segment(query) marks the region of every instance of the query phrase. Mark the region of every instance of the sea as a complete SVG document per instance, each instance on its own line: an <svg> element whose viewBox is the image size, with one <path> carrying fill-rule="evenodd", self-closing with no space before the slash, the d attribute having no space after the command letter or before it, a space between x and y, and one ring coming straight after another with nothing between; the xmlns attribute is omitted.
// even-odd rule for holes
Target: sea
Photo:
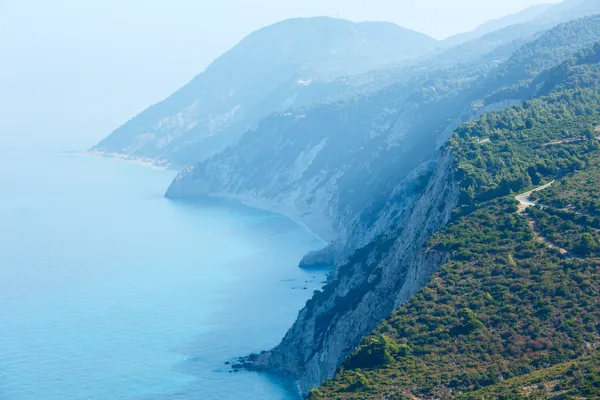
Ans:
<svg viewBox="0 0 600 400"><path fill-rule="evenodd" d="M281 340L314 290L322 287L327 271L299 269L297 264L304 254L325 244L303 226L283 216L216 199L200 199L194 202L172 201L162 196L177 172L150 168L133 163L86 155L80 149L52 146L13 146L4 144L0 149L0 400L283 400L300 398L296 384L284 377L255 372L233 371L230 365L237 357L272 348Z"/></svg>

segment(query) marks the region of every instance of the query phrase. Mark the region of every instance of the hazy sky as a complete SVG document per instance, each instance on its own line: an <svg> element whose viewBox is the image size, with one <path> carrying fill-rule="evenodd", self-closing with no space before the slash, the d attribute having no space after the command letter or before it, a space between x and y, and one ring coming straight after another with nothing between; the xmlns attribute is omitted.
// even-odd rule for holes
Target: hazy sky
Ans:
<svg viewBox="0 0 600 400"><path fill-rule="evenodd" d="M518 11L544 0L252 0L0 0L0 128L25 130L36 129L65 132L90 144L150 104L159 101L205 68L208 63L253 30L282 19L298 16L337 15L350 20L385 20L441 38L460 32L469 31L485 21Z"/></svg>

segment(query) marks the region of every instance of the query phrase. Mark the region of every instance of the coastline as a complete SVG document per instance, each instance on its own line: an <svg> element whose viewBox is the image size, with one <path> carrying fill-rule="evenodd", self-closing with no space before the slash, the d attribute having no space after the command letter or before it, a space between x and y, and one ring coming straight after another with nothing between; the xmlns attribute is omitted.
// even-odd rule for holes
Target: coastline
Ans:
<svg viewBox="0 0 600 400"><path fill-rule="evenodd" d="M79 153L83 155L87 156L111 158L121 161L127 162L146 167L158 170L170 170L169 165L167 161L161 162L165 165L159 164L155 161L156 160L137 157L132 157L126 154L95 150L90 150Z"/></svg>
<svg viewBox="0 0 600 400"><path fill-rule="evenodd" d="M246 207L276 214L283 216L288 219L301 226L309 232L323 243L323 249L336 240L336 238L330 228L313 219L304 218L291 211L286 206L271 206L262 199L238 197L236 196L222 193L208 194L202 194L197 197L170 195L168 191L164 196L172 200L191 201L204 198L209 199L219 200L241 205Z"/></svg>
<svg viewBox="0 0 600 400"><path fill-rule="evenodd" d="M303 228L308 233L320 241L322 246L303 255L297 262L297 270L310 271L318 265L312 265L302 266L305 259L327 250L334 240L328 241L318 232L318 225L322 226L324 234L330 230L314 219L306 220L302 217L286 211L285 205L270 207L264 200L236 198L232 196L206 195L199 198L180 198L167 196L167 191L165 190L165 198L174 201L192 202L210 199L231 204L231 206L240 206L282 216ZM90 157L99 157L115 159L117 161L123 161L160 171L177 171L164 165L157 165L155 160L129 156L121 153L112 153L103 151L92 150L83 152L83 155ZM234 358L225 360L226 365L230 368L229 372L236 372L243 370L259 373L274 377L282 377L277 372L270 370L258 370L250 367L249 360L254 354L250 356L238 356ZM303 399L300 380L296 378L286 377L288 384L279 383L299 400ZM333 263L329 265L319 263L318 270L323 271L323 267L327 267L324 279L328 281L332 275L334 267ZM261 355L273 349L261 350ZM311 220L316 229L311 228ZM302 311L302 305L296 312Z"/></svg>
<svg viewBox="0 0 600 400"><path fill-rule="evenodd" d="M234 206L239 206L274 214L282 216L300 226L313 236L321 241L323 245L323 248L314 251L319 251L327 247L333 240L329 241L320 234L317 229L312 229L308 222L303 221L300 217L287 212L278 207L266 207L263 203L235 197L235 196L222 195L218 194L210 195L202 195L198 197L185 197L169 196L167 191L164 196L169 200L193 203L204 200L213 200L228 203ZM309 254L308 252L305 256Z"/></svg>
<svg viewBox="0 0 600 400"><path fill-rule="evenodd" d="M265 348L264 342L277 344L286 332L301 306L324 277L299 270L294 263L315 241L305 230L276 217L207 210L183 208L159 197L174 174L101 159L82 157L83 149L76 151L53 149L40 153L13 153L3 160L8 193L5 211L10 232L30 232L27 239L39 244L40 253L22 251L20 234L8 235L8 259L27 262L28 268L12 268L4 283L8 293L4 325L18 327L9 333L5 348L10 349L13 344L26 352L3 352L19 367L9 371L11 393L30 392L38 399L45 398L45 391L60 398L78 398L77 387L86 387L85 397L103 396L132 398L175 395L185 398L203 398L203 389L212 393L224 392L223 399L244 398L251 400L301 400L294 382L256 373L230 374L222 363L227 359ZM19 290L12 282L51 289L38 291L34 297L26 290ZM43 346L28 346L43 331L49 335ZM38 188L31 203L21 204L21 199L32 195L32 188ZM57 322L66 328L55 332L45 328ZM58 381L46 373L48 364L57 371ZM48 268L39 254L47 255L54 267ZM64 363L60 351L69 348L68 363ZM26 279L31 270L38 279L33 281ZM120 368L114 371L109 368L116 359ZM118 340L102 341L117 332ZM40 317L45 324L33 330ZM61 385L65 378L76 386ZM31 362L18 364L24 356ZM43 207L38 207L37 200L45 202ZM98 378L90 380L89 371ZM60 227L60 233L48 239Z"/></svg>
<svg viewBox="0 0 600 400"><path fill-rule="evenodd" d="M292 213L286 212L279 207L269 207L263 204L259 201L254 201L246 199L242 199L231 196L218 195L207 195L203 197L236 203L247 207L281 215L293 221L304 228L314 236L323 242L323 249L330 244L333 240L329 240L323 230L316 227L319 224L315 223L315 228L311 226L310 222L304 220L300 217ZM165 165L157 164L156 160L152 159L137 157L133 157L126 154L120 153L96 150L90 150L79 153L85 156L96 157L111 158L120 161L132 163L141 166L157 170L165 171L169 170L179 172L179 170L174 168L170 168L170 164L165 160L161 162ZM182 200L194 200L192 199L180 198ZM165 197L169 198L166 194L168 190L165 190ZM176 200L179 198L174 197L169 199Z"/></svg>
<svg viewBox="0 0 600 400"><path fill-rule="evenodd" d="M293 212L290 212L286 206L277 206L271 207L265 203L262 199L238 198L234 196L222 195L217 194L206 196L219 199L236 202L245 206L281 215L291 220L307 229L310 233L322 241L326 245L334 241L335 239L329 229L322 224L310 218L305 219Z"/></svg>

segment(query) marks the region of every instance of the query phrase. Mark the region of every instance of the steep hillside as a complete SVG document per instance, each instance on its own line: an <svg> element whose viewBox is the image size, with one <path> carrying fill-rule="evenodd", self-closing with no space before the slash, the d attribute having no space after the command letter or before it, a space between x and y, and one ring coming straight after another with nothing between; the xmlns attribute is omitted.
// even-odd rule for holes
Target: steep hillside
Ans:
<svg viewBox="0 0 600 400"><path fill-rule="evenodd" d="M347 357L333 379L311 393L310 399L452 398L467 399L519 399L596 398L600 396L599 331L600 309L600 223L597 219L597 185L600 174L600 143L597 138L600 131L600 66L596 60L600 53L600 45L596 45L586 56L571 60L560 67L571 71L561 81L555 80L547 95L504 110L488 113L456 130L443 153L453 153L453 178L460 194L451 223L430 238L420 250L424 257L447 257L424 289L393 313ZM545 188L529 195L514 196L536 186Z"/></svg>
<svg viewBox="0 0 600 400"><path fill-rule="evenodd" d="M500 100L523 100L536 93L526 90L531 82L539 73L559 64L577 51L587 48L596 42L600 36L600 14L575 20L555 27L532 41L527 43L514 52L511 57L494 71L482 86L482 91L486 93L495 92L486 99L487 102L494 102Z"/></svg>
<svg viewBox="0 0 600 400"><path fill-rule="evenodd" d="M368 96L273 116L263 121L235 147L185 171L174 181L167 195L174 198L216 195L279 211L300 219L325 237L334 240L326 250L305 257L304 264L337 264L329 285L309 302L279 346L255 360L253 368L273 369L299 378L302 389L306 392L334 374L336 369L366 334L423 286L430 275L446 262L446 251L425 252L422 246L431 235L447 223L456 204L469 213L481 201L478 190L494 192L493 180L476 188L458 187L452 174L454 151L446 151L440 158L439 150L459 124L491 110L505 108L520 102L516 99L485 105L484 99L491 94L483 90L502 68L491 61L486 65L476 62L467 67L440 71L424 80L416 79L394 85ZM569 35L558 35L566 29L561 26L544 33L535 43L547 43L558 50L523 53L535 63L536 54L552 55L555 64L560 64L567 55L566 48L579 52L581 45ZM568 24L584 26L594 33L597 19L589 18ZM570 75L570 80L560 82L591 82L593 71L588 74ZM550 93L560 81L535 82ZM545 110L533 102L510 110ZM522 68L523 63L509 63L508 76L522 77L511 68ZM529 75L533 80L546 74L537 70ZM526 118L517 127L533 128ZM503 84L516 86L520 81L506 80ZM543 112L540 121L553 120ZM555 115L561 116L559 99ZM589 90L584 93L594 106ZM523 147L513 151L528 154ZM534 181L523 180L523 187ZM480 72L487 69L488 74L481 77ZM492 113L485 117L501 115Z"/></svg>
<svg viewBox="0 0 600 400"><path fill-rule="evenodd" d="M334 97L351 89L351 82L333 79L337 76L356 74L421 55L431 50L437 42L428 36L387 23L371 22L359 23L327 18L310 18L284 21L254 32L218 59L188 84L162 102L151 107L118 129L94 148L96 152L121 154L127 157L148 159L161 164L185 165L201 160L236 142L243 133L264 117L274 112Z"/></svg>
<svg viewBox="0 0 600 400"><path fill-rule="evenodd" d="M182 172L170 187L167 196L173 198L209 195L235 199L250 205L277 211L302 221L324 238L333 242L326 251L311 255L304 260L304 264L343 263L354 250L365 245L389 226L400 212L413 202L420 176L432 173L436 151L459 124L487 110L505 106L521 100L522 96L503 96L496 101L487 101L487 96L508 92L510 87L521 85L522 80L529 82L545 67L559 64L571 54L600 39L600 17L582 19L557 26L516 51L505 63L499 66L491 59L485 58L450 69L437 71L389 86L372 94L273 115L263 120L235 146L208 160Z"/></svg>

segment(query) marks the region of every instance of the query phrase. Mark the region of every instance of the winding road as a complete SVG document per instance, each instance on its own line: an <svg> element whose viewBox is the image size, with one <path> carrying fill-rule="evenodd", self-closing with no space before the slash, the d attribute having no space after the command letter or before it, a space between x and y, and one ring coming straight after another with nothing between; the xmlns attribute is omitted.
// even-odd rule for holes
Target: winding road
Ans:
<svg viewBox="0 0 600 400"><path fill-rule="evenodd" d="M525 193L516 196L515 198L519 203L519 213L522 214L528 208L532 206L536 205L536 203L530 200L531 194L545 189L551 186L555 181L550 182L550 183L543 185ZM555 245L540 234L537 230L535 221L528 218L530 226L537 240L551 248L557 249L560 253L567 257L571 258L573 257L567 250Z"/></svg>
<svg viewBox="0 0 600 400"><path fill-rule="evenodd" d="M522 194L516 196L515 198L519 203L519 213L523 212L528 208L535 205L536 203L530 200L530 196L534 193L545 189L551 186L555 181L549 183Z"/></svg>

